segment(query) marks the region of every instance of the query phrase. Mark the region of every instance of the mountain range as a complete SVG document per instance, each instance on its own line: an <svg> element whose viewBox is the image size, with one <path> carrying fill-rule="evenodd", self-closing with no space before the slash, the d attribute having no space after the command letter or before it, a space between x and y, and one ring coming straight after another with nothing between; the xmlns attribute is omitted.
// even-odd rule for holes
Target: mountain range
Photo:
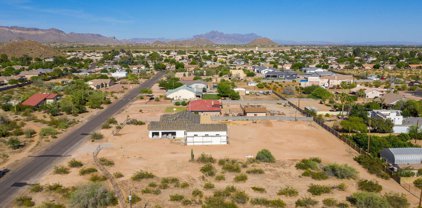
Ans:
<svg viewBox="0 0 422 208"><path fill-rule="evenodd" d="M48 29L30 28L11 26L0 26L0 42L7 42L19 40L29 40L51 44L93 44L104 45L127 44L144 44L167 45L193 46L212 45L246 45L262 38L264 38L254 33L244 34L228 34L216 31L212 31L204 34L195 35L191 38L181 39L151 38L141 38L125 39L119 40L113 37L107 37L99 34L83 33L67 33L61 30L53 28ZM270 45L278 45L271 41L261 41L260 45L265 45L265 43L270 43Z"/></svg>

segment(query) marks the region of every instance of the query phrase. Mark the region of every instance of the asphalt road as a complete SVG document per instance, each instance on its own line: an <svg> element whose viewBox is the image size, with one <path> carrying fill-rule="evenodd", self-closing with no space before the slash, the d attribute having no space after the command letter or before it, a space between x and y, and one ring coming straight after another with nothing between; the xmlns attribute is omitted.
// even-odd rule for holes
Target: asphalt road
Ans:
<svg viewBox="0 0 422 208"><path fill-rule="evenodd" d="M162 78L165 72L158 72L155 76L136 87L127 93L126 95L116 102L112 104L78 128L74 130L37 155L28 157L22 163L16 170L12 170L2 178L0 178L0 207L6 207L11 201L16 193L21 189L25 188L31 180L35 178L53 165L56 161L61 159L73 148L79 144L91 133L108 119L133 100L138 95L141 88L149 88L151 87Z"/></svg>

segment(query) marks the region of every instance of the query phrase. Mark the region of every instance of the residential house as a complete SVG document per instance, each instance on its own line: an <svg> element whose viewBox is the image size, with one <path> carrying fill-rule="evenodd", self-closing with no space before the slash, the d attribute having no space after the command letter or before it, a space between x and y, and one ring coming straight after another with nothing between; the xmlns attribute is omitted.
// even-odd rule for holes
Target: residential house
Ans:
<svg viewBox="0 0 422 208"><path fill-rule="evenodd" d="M200 93L207 92L208 88L208 83L200 80L181 80L181 84L182 83L194 90L196 93Z"/></svg>
<svg viewBox="0 0 422 208"><path fill-rule="evenodd" d="M149 134L149 138L156 139L170 139L181 138L186 145L222 145L228 143L227 124L200 124L200 115L195 113L186 111L183 111L178 113L172 114L166 114L161 116L159 121L154 121L149 123L148 128Z"/></svg>
<svg viewBox="0 0 422 208"><path fill-rule="evenodd" d="M380 118L384 120L386 120L388 119L392 121L394 125L402 125L403 121L403 117L400 110L373 110L369 112L369 116L372 118Z"/></svg>
<svg viewBox="0 0 422 208"><path fill-rule="evenodd" d="M398 102L406 99L405 96L397 93L387 93L379 99L384 105L389 106L395 105Z"/></svg>
<svg viewBox="0 0 422 208"><path fill-rule="evenodd" d="M198 92L197 92L193 89L185 85L184 85L175 89L169 90L166 93L166 97L173 100L192 100L198 98L196 97L201 97L202 93Z"/></svg>
<svg viewBox="0 0 422 208"><path fill-rule="evenodd" d="M118 70L118 71L111 73L111 76L117 79L126 78L128 73L126 71L122 70Z"/></svg>
<svg viewBox="0 0 422 208"><path fill-rule="evenodd" d="M87 84L93 89L98 89L107 88L113 85L115 83L110 79L94 79L87 82Z"/></svg>
<svg viewBox="0 0 422 208"><path fill-rule="evenodd" d="M287 70L283 70L285 71L274 71L266 73L265 76L266 79L278 79L293 80L297 78L297 73L293 71Z"/></svg>
<svg viewBox="0 0 422 208"><path fill-rule="evenodd" d="M246 116L265 116L267 115L267 111L266 107L265 107L261 105L242 105L241 107L243 111L243 115Z"/></svg>
<svg viewBox="0 0 422 208"><path fill-rule="evenodd" d="M36 107L38 107L43 104L49 104L53 103L58 100L58 95L53 93L38 93L34 94L26 100L20 104L23 106Z"/></svg>
<svg viewBox="0 0 422 208"><path fill-rule="evenodd" d="M217 100L192 100L194 101L190 101L187 107L187 109L189 112L193 112L201 114L212 115L220 115L222 107L222 105L221 101Z"/></svg>

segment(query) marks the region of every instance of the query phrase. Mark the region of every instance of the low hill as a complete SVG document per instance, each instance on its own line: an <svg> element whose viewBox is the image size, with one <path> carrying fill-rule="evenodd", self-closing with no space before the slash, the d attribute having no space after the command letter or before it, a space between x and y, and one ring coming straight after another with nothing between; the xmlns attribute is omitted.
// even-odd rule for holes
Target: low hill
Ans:
<svg viewBox="0 0 422 208"><path fill-rule="evenodd" d="M24 55L27 55L34 58L47 58L60 55L62 54L57 50L51 47L47 46L35 41L31 41L27 40L25 41L14 41L0 45L0 54L6 54L10 57L20 57Z"/></svg>
<svg viewBox="0 0 422 208"><path fill-rule="evenodd" d="M48 29L30 28L11 26L12 27L4 26L0 26L0 42L7 42L17 40L31 40L43 43L65 43L88 44L117 44L121 42L114 38L101 35L97 34L85 33L66 33L60 30L54 28Z"/></svg>
<svg viewBox="0 0 422 208"><path fill-rule="evenodd" d="M252 46L276 46L280 45L276 43L275 42L268 38L258 38L248 43L247 45Z"/></svg>

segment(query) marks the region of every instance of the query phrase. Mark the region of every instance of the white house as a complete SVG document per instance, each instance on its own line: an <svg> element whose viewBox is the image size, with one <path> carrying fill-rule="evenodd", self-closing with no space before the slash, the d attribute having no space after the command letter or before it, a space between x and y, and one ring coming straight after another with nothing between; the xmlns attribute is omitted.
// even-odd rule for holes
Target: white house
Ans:
<svg viewBox="0 0 422 208"><path fill-rule="evenodd" d="M183 85L184 84L195 91L195 92L199 93L206 92L208 89L208 84L206 82L198 80L193 80L195 81L182 81Z"/></svg>
<svg viewBox="0 0 422 208"><path fill-rule="evenodd" d="M385 93L385 91L377 89L367 89L366 88L365 93L366 98L372 99L382 97Z"/></svg>
<svg viewBox="0 0 422 208"><path fill-rule="evenodd" d="M200 115L192 112L183 111L178 113L172 114L166 114L161 116L159 121L155 121L151 122L148 126L149 134L149 138L154 139L174 139L178 138L182 139L186 145L222 145L228 143L227 128L227 124L200 124Z"/></svg>
<svg viewBox="0 0 422 208"><path fill-rule="evenodd" d="M122 70L119 70L113 73L111 73L111 76L117 79L124 78L128 77L127 76L127 72Z"/></svg>
<svg viewBox="0 0 422 208"><path fill-rule="evenodd" d="M373 110L369 112L369 116L372 118L380 118L386 120L386 119L390 119L393 123L395 125L402 125L403 123L403 117L400 110Z"/></svg>
<svg viewBox="0 0 422 208"><path fill-rule="evenodd" d="M197 96L197 92L195 92L195 90L185 85L182 86L172 90L168 90L166 93L166 97L173 100L192 100L196 98Z"/></svg>

